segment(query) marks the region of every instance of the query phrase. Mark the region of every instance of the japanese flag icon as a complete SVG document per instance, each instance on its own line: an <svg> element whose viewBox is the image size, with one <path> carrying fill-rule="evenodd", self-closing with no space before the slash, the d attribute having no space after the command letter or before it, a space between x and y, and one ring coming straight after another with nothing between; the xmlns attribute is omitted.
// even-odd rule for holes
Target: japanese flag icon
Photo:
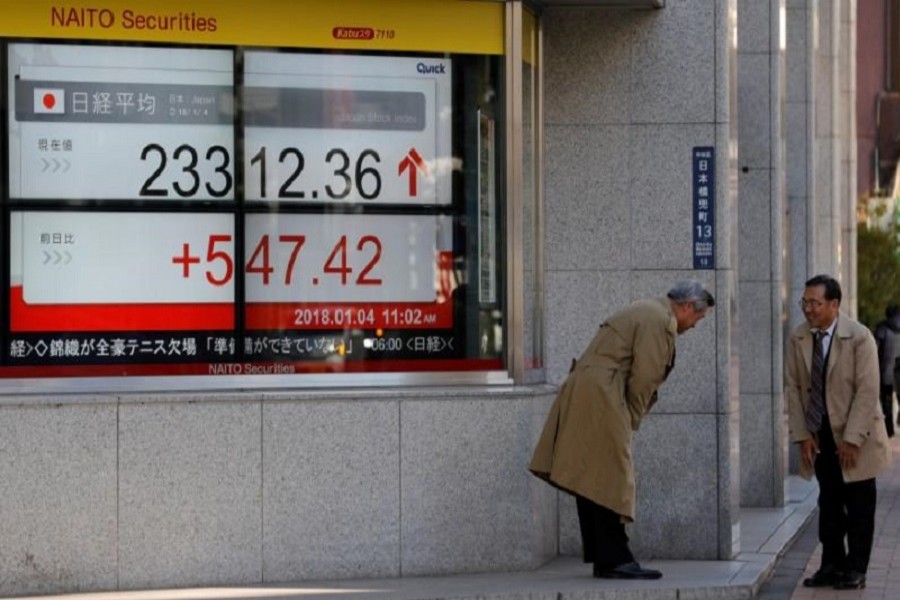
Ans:
<svg viewBox="0 0 900 600"><path fill-rule="evenodd" d="M65 114L65 93L63 89L47 88L34 88L34 114Z"/></svg>

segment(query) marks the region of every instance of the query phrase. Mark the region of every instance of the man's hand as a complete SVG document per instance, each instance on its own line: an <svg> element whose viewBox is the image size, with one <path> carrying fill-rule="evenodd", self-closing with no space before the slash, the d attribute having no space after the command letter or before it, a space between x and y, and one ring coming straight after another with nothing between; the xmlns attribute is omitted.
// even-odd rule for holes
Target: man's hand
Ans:
<svg viewBox="0 0 900 600"><path fill-rule="evenodd" d="M860 448L857 446L848 442L842 441L838 445L838 453L842 469L849 469L854 467L856 463Z"/></svg>
<svg viewBox="0 0 900 600"><path fill-rule="evenodd" d="M818 446L814 438L810 438L801 442L801 457L806 468L811 469L813 468L815 456L818 452Z"/></svg>

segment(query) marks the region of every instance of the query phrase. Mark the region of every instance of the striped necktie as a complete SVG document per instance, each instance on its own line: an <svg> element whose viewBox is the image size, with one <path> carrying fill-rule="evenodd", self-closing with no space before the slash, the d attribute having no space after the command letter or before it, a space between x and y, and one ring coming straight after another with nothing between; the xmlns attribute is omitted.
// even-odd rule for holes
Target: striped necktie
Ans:
<svg viewBox="0 0 900 600"><path fill-rule="evenodd" d="M823 347L823 341L828 332L816 331L814 335L814 341L811 371L811 388L808 406L805 415L806 424L809 431L815 434L820 430L825 410L824 387L824 371L825 359Z"/></svg>

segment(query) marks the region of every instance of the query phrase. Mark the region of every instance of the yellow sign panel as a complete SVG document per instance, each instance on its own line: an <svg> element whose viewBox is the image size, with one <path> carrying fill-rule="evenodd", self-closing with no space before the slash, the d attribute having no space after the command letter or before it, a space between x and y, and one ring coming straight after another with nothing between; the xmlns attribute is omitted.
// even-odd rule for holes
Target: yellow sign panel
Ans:
<svg viewBox="0 0 900 600"><path fill-rule="evenodd" d="M484 54L502 54L504 46L504 3L485 0L267 0L249 2L198 0L156 0L152 2L136 2L132 0L108 0L61 2L42 0L0 0L0 36L122 41L368 50L444 52Z"/></svg>
<svg viewBox="0 0 900 600"><path fill-rule="evenodd" d="M528 10L523 10L522 38L522 53L523 61L532 66L537 66L538 48L538 39L539 33L537 17Z"/></svg>

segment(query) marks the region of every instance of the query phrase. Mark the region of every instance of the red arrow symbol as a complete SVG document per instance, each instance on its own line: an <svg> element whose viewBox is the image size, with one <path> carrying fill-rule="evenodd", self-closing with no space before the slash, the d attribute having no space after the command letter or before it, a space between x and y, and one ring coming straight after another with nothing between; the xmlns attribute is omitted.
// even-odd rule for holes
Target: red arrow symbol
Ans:
<svg viewBox="0 0 900 600"><path fill-rule="evenodd" d="M413 197L417 195L417 170L425 174L429 172L427 164L419 154L415 148L411 148L407 155L399 162L398 175L402 175L404 171L408 171L409 183L409 195Z"/></svg>

